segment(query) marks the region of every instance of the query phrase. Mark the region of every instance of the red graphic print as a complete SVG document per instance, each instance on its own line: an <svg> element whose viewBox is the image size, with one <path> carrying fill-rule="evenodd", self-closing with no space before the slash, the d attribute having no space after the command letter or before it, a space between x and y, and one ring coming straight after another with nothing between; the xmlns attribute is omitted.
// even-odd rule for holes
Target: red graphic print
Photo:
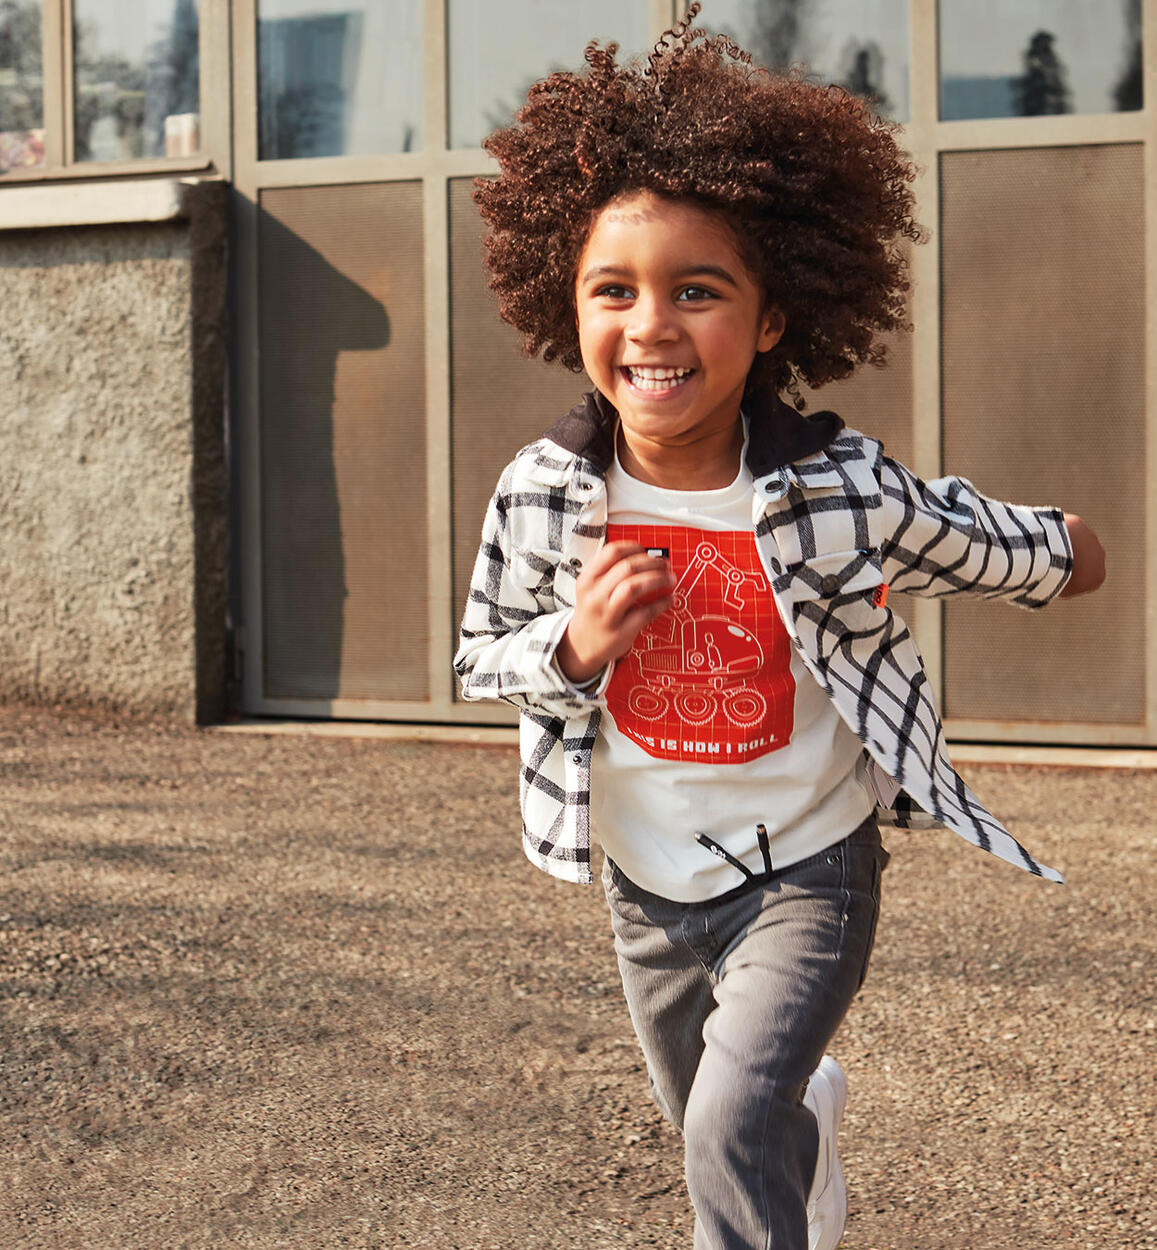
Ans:
<svg viewBox="0 0 1157 1250"><path fill-rule="evenodd" d="M793 728L795 684L790 671L791 643L773 602L751 531L719 532L679 526L608 525L608 541L631 540L650 548L666 548L677 580L673 607L638 635L630 651L617 662L607 693L608 707L618 729L655 758L715 764L742 763L786 746Z"/></svg>

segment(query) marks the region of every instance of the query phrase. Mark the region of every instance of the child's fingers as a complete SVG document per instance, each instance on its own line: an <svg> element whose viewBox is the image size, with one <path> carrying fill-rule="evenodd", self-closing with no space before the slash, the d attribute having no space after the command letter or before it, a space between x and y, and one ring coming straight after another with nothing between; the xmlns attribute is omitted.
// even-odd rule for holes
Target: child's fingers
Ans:
<svg viewBox="0 0 1157 1250"><path fill-rule="evenodd" d="M666 557L648 554L647 550L637 546L631 551L621 553L612 563L601 570L589 569L584 579L586 586L595 587L608 599L617 594L622 585L635 585L640 578L671 578L670 565Z"/></svg>
<svg viewBox="0 0 1157 1250"><path fill-rule="evenodd" d="M610 660L618 658L627 652L640 631L672 605L675 579L668 569L621 577L608 589L606 576L594 583L594 593L578 597L575 612L559 645L559 662L564 674L573 681L584 681L595 674Z"/></svg>
<svg viewBox="0 0 1157 1250"><path fill-rule="evenodd" d="M627 614L621 626L622 633L629 636L625 650L629 648L635 637L653 621L671 608L673 603L673 596L667 594L634 607Z"/></svg>
<svg viewBox="0 0 1157 1250"><path fill-rule="evenodd" d="M650 567L624 574L610 590L607 598L608 622L614 627L625 622L628 615L635 609L648 606L658 599L669 598L675 582L674 576L664 562L659 568Z"/></svg>
<svg viewBox="0 0 1157 1250"><path fill-rule="evenodd" d="M609 553L605 547L579 577L576 591L577 605L582 613L603 620L612 627L617 627L623 616L640 597L662 594L675 583L669 563L665 557L648 554L647 549L632 543L615 543Z"/></svg>
<svg viewBox="0 0 1157 1250"><path fill-rule="evenodd" d="M564 669L568 676L585 676L628 650L638 632L670 606L670 596L676 581L666 557L647 554L647 549L636 543L618 542L604 547L579 576L576 592L576 610L567 630Z"/></svg>
<svg viewBox="0 0 1157 1250"><path fill-rule="evenodd" d="M1060 594L1060 598L1067 598L1094 590L1103 584L1106 574L1106 557L1102 545L1094 532L1080 516L1065 513L1064 519L1073 555L1073 567L1068 581Z"/></svg>
<svg viewBox="0 0 1157 1250"><path fill-rule="evenodd" d="M638 543L624 540L606 543L585 568L585 580L592 580L602 577L625 560L634 560L657 561L663 557L650 557L646 555L647 549Z"/></svg>

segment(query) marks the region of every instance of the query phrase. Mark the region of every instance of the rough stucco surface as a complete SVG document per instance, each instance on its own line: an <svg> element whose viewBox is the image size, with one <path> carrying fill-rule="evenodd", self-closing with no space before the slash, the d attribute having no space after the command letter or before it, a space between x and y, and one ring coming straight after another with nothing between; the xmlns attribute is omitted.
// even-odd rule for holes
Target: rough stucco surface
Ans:
<svg viewBox="0 0 1157 1250"><path fill-rule="evenodd" d="M113 706L128 711L193 718L197 702L196 563L193 426L194 266L189 223L0 233L0 267L5 295L0 330L0 538L0 699Z"/></svg>

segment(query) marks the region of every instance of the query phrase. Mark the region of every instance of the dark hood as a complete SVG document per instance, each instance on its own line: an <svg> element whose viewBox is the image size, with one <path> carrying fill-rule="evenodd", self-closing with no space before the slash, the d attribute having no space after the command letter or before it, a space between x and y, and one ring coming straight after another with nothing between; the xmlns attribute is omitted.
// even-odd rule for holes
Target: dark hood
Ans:
<svg viewBox="0 0 1157 1250"><path fill-rule="evenodd" d="M744 411L749 416L748 466L755 478L825 449L838 435L845 424L836 413L824 410L805 417L774 394L765 394L744 401ZM545 436L566 450L590 460L604 475L613 460L613 438L618 412L600 392L587 392L568 413L547 430Z"/></svg>

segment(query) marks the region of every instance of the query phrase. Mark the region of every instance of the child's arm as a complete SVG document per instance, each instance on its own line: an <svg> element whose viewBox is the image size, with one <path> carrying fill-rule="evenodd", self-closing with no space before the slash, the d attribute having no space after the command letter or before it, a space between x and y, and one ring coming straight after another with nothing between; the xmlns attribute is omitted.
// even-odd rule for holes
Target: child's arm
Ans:
<svg viewBox="0 0 1157 1250"><path fill-rule="evenodd" d="M1026 608L1042 607L1071 584L1070 595L1093 589L1103 580L1103 554L1093 532L1076 517L1067 518L1056 508L1035 508L999 502L979 494L967 480L953 476L924 482L899 463L884 456L881 469L886 532L881 547L884 578L893 590L934 597L965 593L1003 599Z"/></svg>
<svg viewBox="0 0 1157 1250"><path fill-rule="evenodd" d="M567 718L588 711L601 701L607 680L590 682L627 649L640 629L671 605L669 596L642 605L638 601L670 591L673 581L667 562L635 544L617 543L602 547L576 580L576 608L556 604L553 593L553 565L515 551L509 520L512 502L502 483L488 508L461 629L459 649L454 662L466 699L503 699L517 706Z"/></svg>

